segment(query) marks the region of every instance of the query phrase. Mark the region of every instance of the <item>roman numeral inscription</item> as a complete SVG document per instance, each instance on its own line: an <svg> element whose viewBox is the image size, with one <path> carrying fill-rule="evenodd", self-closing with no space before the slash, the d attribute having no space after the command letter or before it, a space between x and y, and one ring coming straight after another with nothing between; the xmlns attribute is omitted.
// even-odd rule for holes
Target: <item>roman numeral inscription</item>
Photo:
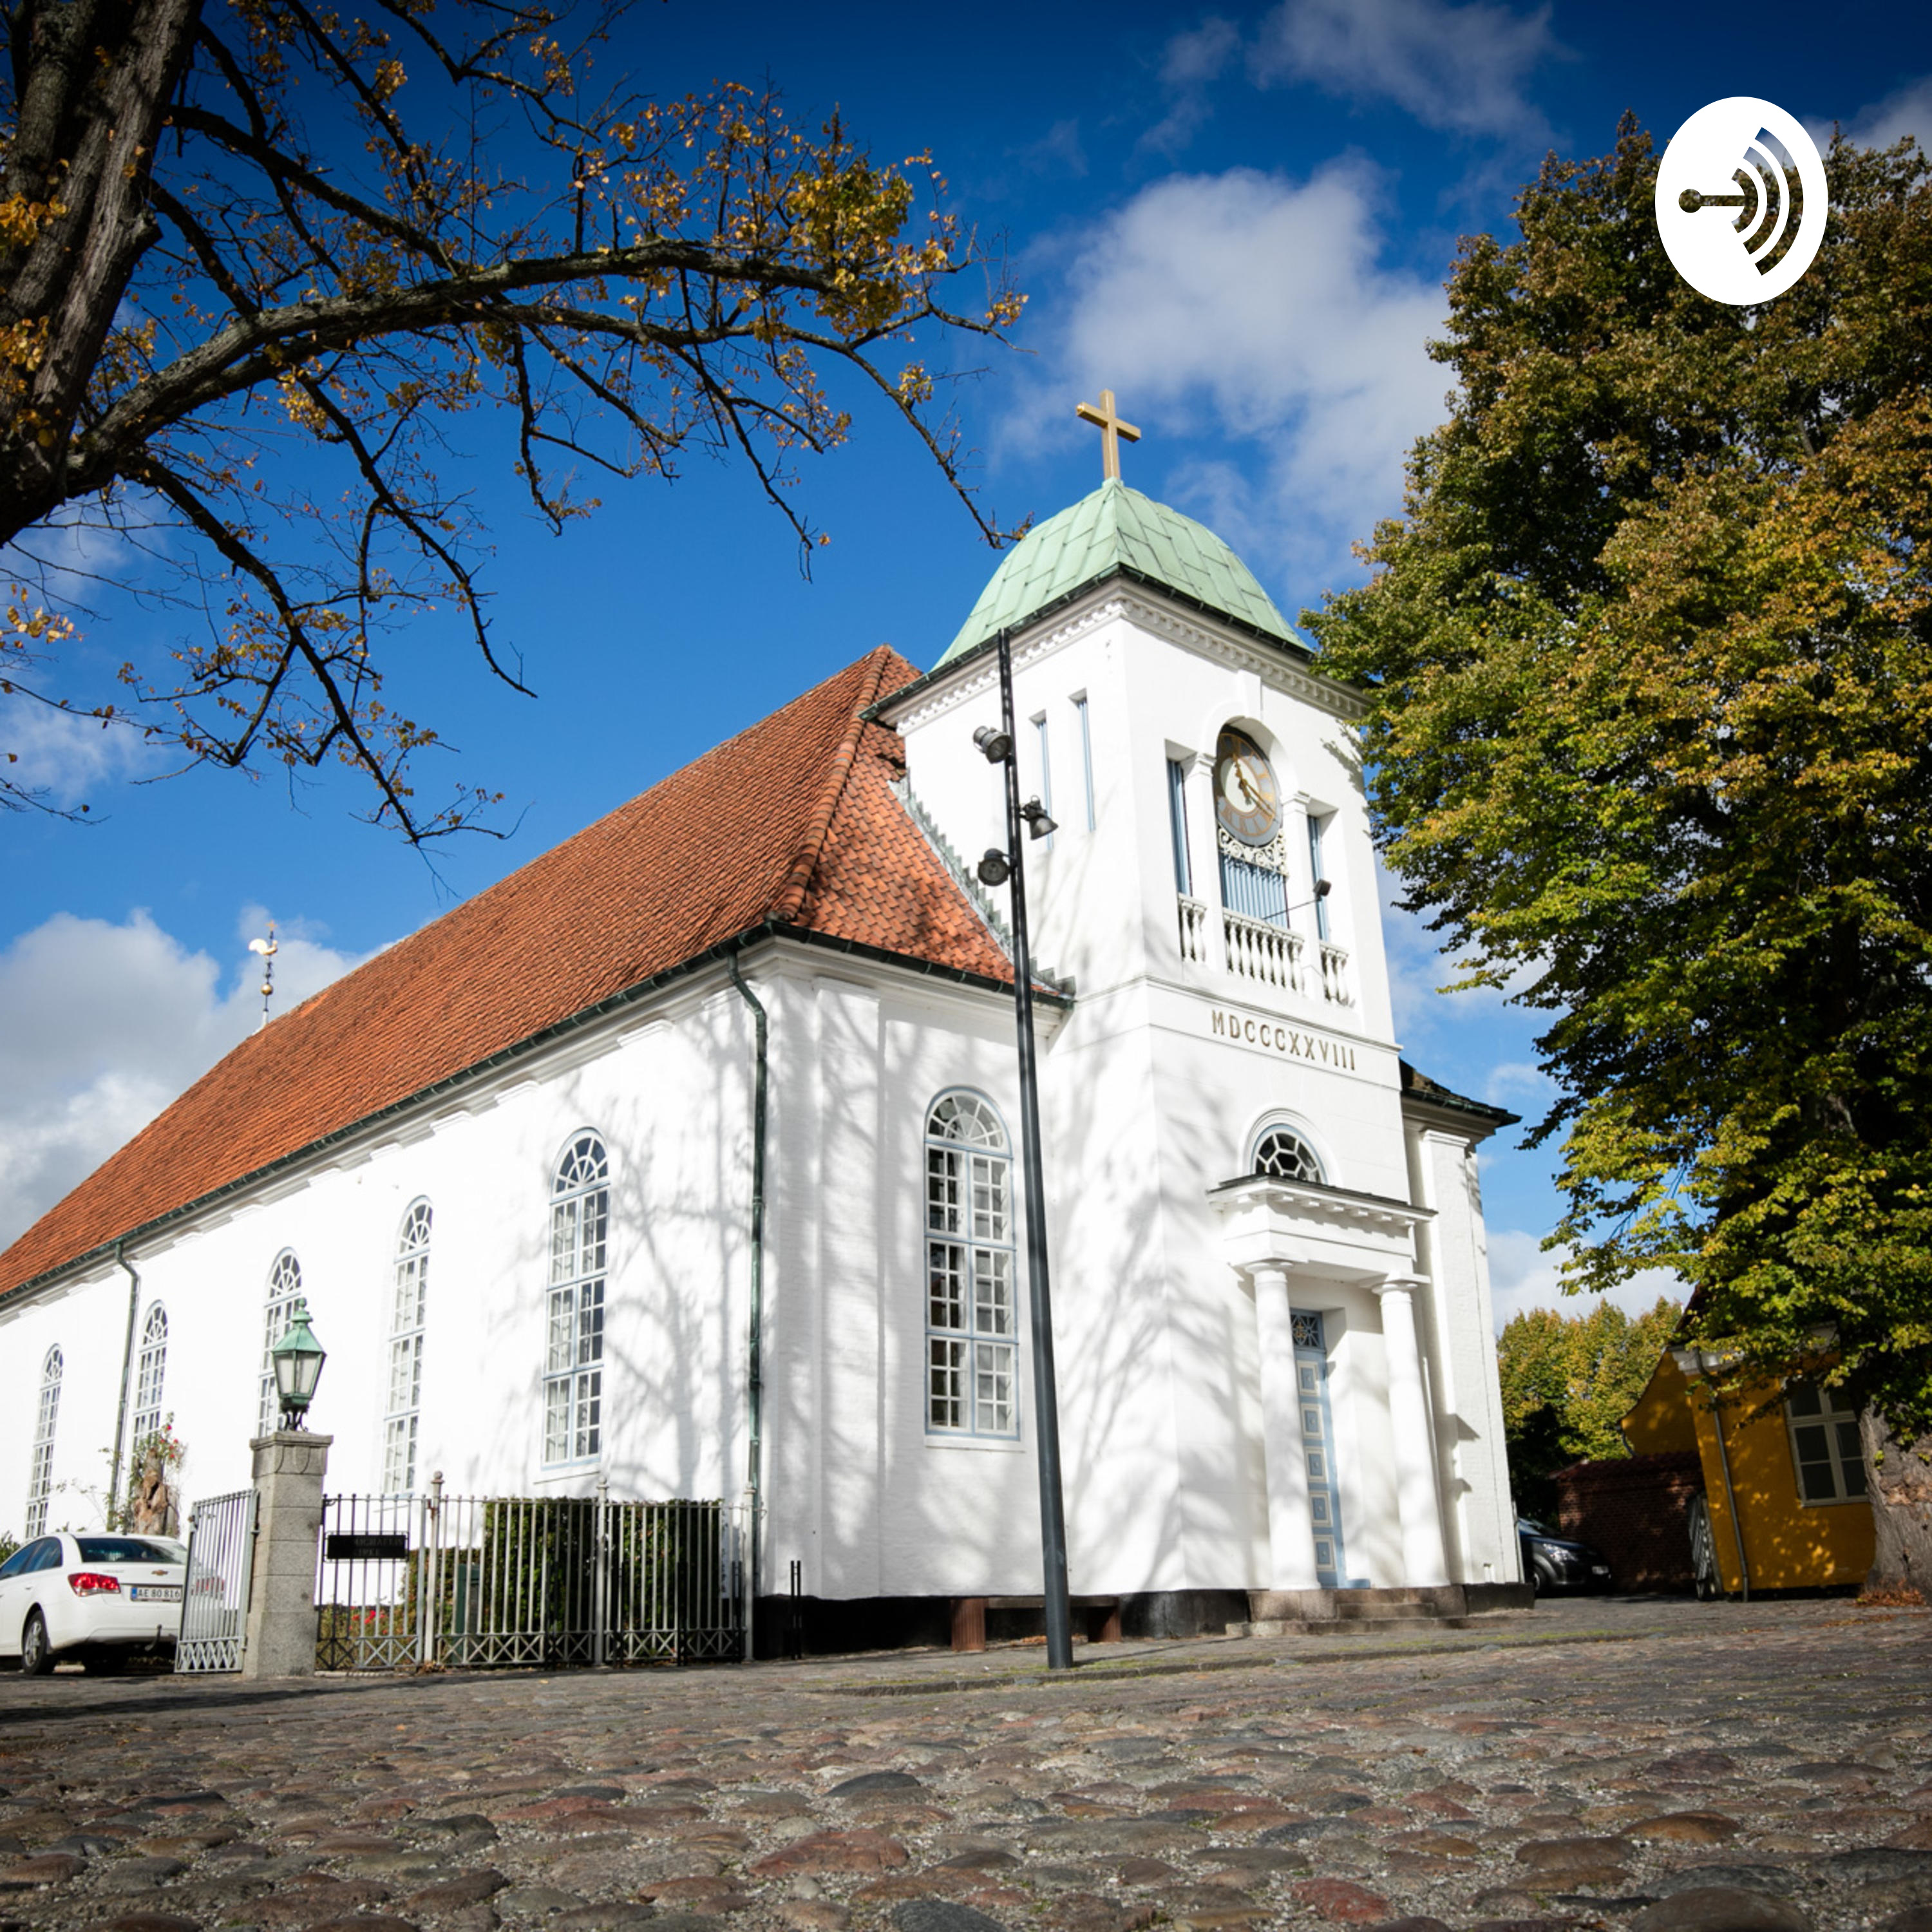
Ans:
<svg viewBox="0 0 1932 1932"><path fill-rule="evenodd" d="M1211 1012L1211 1035L1233 1042L1248 1044L1315 1064L1352 1070L1357 1066L1354 1048L1318 1035L1217 1008Z"/></svg>

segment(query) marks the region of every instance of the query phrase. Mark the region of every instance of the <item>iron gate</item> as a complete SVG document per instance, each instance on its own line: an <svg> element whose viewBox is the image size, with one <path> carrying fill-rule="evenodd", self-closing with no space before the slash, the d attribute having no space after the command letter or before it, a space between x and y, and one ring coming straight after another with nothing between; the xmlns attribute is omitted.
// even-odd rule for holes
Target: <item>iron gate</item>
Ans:
<svg viewBox="0 0 1932 1932"><path fill-rule="evenodd" d="M325 1498L315 1598L318 1608L317 1668L356 1671L428 1666L476 1667L730 1660L743 1657L746 1643L745 1510L716 1501L611 1502L601 1485L594 1498L450 1497L436 1479L427 1494L344 1496Z"/></svg>
<svg viewBox="0 0 1932 1932"><path fill-rule="evenodd" d="M256 1526L256 1491L251 1488L195 1502L190 1514L188 1548L182 1619L175 1655L175 1670L182 1673L232 1672L241 1669L251 1576Z"/></svg>

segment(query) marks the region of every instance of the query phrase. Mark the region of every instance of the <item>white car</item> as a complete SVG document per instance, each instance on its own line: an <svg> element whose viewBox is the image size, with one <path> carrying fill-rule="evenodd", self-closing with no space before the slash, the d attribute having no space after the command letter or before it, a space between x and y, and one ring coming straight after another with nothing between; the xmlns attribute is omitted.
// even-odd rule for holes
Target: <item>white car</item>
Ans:
<svg viewBox="0 0 1932 1932"><path fill-rule="evenodd" d="M187 1555L184 1544L170 1538L116 1533L61 1534L33 1539L0 1566L0 1658L17 1657L24 1673L44 1676L63 1655L77 1653L91 1670L117 1669L133 1650L172 1649L182 1618Z"/></svg>

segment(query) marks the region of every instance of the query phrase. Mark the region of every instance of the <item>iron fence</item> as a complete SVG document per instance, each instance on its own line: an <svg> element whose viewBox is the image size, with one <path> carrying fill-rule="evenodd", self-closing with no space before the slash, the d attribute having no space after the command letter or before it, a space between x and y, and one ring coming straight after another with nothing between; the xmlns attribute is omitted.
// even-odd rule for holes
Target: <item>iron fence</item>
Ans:
<svg viewBox="0 0 1932 1932"><path fill-rule="evenodd" d="M424 1666L484 1667L732 1660L746 1654L746 1510L715 1501L611 1502L602 1486L590 1498L452 1497L444 1494L439 1477L425 1494L343 1496L326 1498L317 1570L318 1668L357 1671Z"/></svg>
<svg viewBox="0 0 1932 1932"><path fill-rule="evenodd" d="M255 1539L256 1492L251 1488L195 1502L190 1512L182 1613L175 1654L175 1670L179 1673L237 1672L242 1665Z"/></svg>

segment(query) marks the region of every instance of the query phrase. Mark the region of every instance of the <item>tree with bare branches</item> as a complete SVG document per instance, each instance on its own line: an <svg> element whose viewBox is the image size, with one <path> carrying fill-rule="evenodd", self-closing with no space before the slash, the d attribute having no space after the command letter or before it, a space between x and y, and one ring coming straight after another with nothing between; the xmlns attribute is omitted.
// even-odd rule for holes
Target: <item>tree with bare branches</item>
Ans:
<svg viewBox="0 0 1932 1932"><path fill-rule="evenodd" d="M1020 306L941 205L944 187L926 157L880 166L835 122L813 134L788 125L776 98L734 86L667 102L616 88L584 105L622 4L589 16L545 0L384 0L340 11L296 0L11 0L0 88L0 526L12 586L0 628L0 691L160 736L192 761L250 770L344 760L368 779L370 817L416 842L477 823L494 796L470 786L441 806L418 800L412 759L436 734L385 700L382 670L399 622L453 607L490 670L521 688L516 661L494 645L477 575L484 532L467 493L445 481L458 417L498 410L529 500L553 528L595 507L581 476L670 478L699 450L742 460L806 545L812 533L788 489L796 456L838 444L850 420L834 397L858 384L910 424L991 540L999 536L960 484L957 438L928 362L959 336L1000 337ZM84 613L58 553L76 527L109 530L141 560L136 588L188 617L166 670L129 663L110 698L76 688L69 646ZM32 802L0 765L0 803ZM963 278L982 285L971 304L942 298Z"/></svg>

